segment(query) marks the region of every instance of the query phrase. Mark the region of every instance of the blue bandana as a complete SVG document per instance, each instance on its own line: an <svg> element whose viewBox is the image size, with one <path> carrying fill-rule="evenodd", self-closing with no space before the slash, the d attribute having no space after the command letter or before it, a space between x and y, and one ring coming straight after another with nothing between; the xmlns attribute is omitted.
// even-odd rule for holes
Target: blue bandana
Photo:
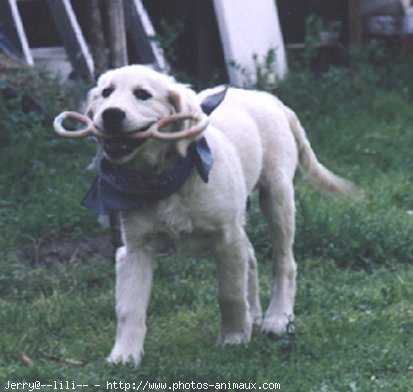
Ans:
<svg viewBox="0 0 413 392"><path fill-rule="evenodd" d="M91 186L80 204L99 214L107 214L114 212L141 208L147 205L161 200L171 195L179 190L189 178L194 167L203 181L207 183L210 170L213 164L213 159L207 140L203 137L189 145L186 156L181 158L172 169L161 174L153 176L144 175L124 165L116 165L103 158L100 161L98 173Z"/></svg>

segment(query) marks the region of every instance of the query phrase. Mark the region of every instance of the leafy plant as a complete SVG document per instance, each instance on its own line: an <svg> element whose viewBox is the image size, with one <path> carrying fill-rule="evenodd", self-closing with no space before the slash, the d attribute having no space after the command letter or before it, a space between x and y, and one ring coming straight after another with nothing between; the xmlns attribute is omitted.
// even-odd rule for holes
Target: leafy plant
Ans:
<svg viewBox="0 0 413 392"><path fill-rule="evenodd" d="M323 22L321 18L314 14L312 14L306 18L305 24L304 53L303 55L305 67L310 70L311 64L314 59L316 55L317 46L320 42L319 35L323 28Z"/></svg>

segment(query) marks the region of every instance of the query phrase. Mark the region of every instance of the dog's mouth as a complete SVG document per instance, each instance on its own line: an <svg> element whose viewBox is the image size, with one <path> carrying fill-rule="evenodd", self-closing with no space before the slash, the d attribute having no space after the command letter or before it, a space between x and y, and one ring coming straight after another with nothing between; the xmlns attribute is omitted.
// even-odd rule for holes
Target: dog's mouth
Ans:
<svg viewBox="0 0 413 392"><path fill-rule="evenodd" d="M105 152L107 156L115 160L122 158L129 155L133 152L144 143L147 139L144 138L140 139L136 139L130 138L128 134L136 133L140 132L144 132L148 130L152 124L150 124L132 132L126 132L122 135L123 134L118 134L104 140L103 147Z"/></svg>
<svg viewBox="0 0 413 392"><path fill-rule="evenodd" d="M106 154L111 158L117 160L131 154L148 139L127 139L129 138L115 137L117 138L106 139L104 142L103 147Z"/></svg>

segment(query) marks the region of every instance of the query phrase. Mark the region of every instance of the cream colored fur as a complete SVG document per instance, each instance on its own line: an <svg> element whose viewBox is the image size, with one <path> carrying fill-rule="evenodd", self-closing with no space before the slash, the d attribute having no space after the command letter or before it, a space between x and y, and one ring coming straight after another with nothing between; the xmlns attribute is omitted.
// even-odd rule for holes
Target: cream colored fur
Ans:
<svg viewBox="0 0 413 392"><path fill-rule="evenodd" d="M220 344L240 344L250 341L253 323L260 324L262 331L270 335L282 335L292 319L296 286L296 265L293 254L295 214L293 179L297 166L319 189L347 194L351 191L351 185L329 171L319 163L294 112L269 93L230 88L224 101L210 116L210 126L203 132L215 158L209 181L206 185L194 170L188 182L175 194L144 209L122 213L121 217L124 246L118 250L116 265L116 302L117 328L115 344L108 358L113 363L133 360L137 365L141 361L146 330L146 311L150 295L157 246L167 237L176 242L197 244L199 238L207 239L209 247L213 246L218 270L218 299L220 307ZM132 131L176 111L200 111L199 101L220 89L206 90L197 96L193 91L173 79L142 66L129 66L107 72L101 77L90 95L89 113L99 126L103 126L101 116L103 109L117 106L126 112L124 132ZM273 247L272 264L274 273L269 306L263 318L259 298L257 264L253 248L245 232L245 219L247 199L254 189L258 189L261 208L269 225ZM190 141L175 143L150 140L120 161L148 173L158 173L171 166L178 156L184 152ZM137 100L132 93L137 87L151 92L152 98L144 101ZM101 94L110 85L114 92L104 99Z"/></svg>

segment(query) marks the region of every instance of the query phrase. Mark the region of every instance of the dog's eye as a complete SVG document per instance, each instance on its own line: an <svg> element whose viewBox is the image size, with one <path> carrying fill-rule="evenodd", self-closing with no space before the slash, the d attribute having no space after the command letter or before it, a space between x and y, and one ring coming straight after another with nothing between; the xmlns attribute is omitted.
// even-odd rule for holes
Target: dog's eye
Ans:
<svg viewBox="0 0 413 392"><path fill-rule="evenodd" d="M147 100L153 97L152 96L148 91L147 91L143 89L138 88L134 90L133 93L136 98L140 100Z"/></svg>
<svg viewBox="0 0 413 392"><path fill-rule="evenodd" d="M114 90L112 87L108 87L110 88L106 88L102 90L102 96L105 98L110 96Z"/></svg>

